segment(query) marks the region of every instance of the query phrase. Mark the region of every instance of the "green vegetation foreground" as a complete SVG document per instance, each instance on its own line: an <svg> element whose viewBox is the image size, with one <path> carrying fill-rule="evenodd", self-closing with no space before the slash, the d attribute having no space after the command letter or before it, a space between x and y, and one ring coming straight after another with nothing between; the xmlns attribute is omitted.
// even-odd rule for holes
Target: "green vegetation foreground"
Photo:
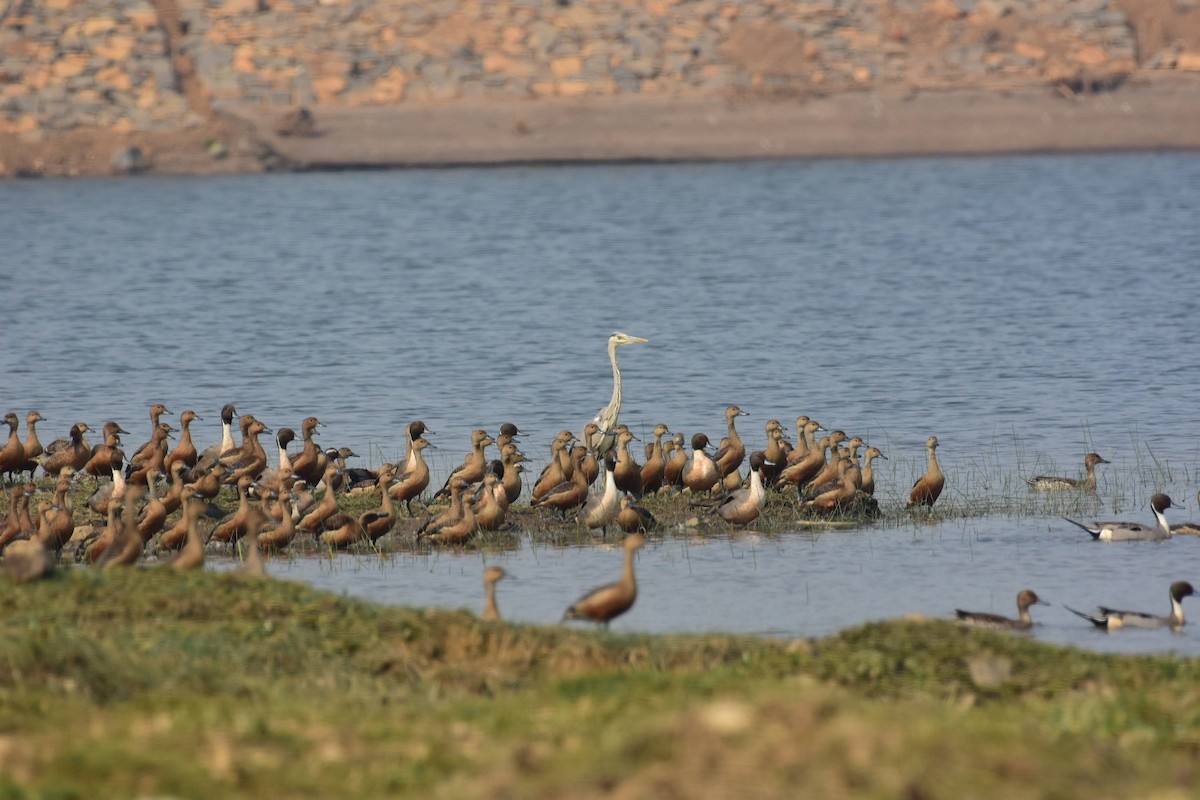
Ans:
<svg viewBox="0 0 1200 800"><path fill-rule="evenodd" d="M969 630L941 621L897 621L863 626L830 638L787 643L746 637L629 635L484 622L471 613L381 607L285 582L206 572L184 575L157 569L103 571L68 569L34 585L0 585L0 798L142 797L800 797L1187 797L1200 778L1200 660L1165 657L1115 657L1043 645L1026 638Z"/></svg>

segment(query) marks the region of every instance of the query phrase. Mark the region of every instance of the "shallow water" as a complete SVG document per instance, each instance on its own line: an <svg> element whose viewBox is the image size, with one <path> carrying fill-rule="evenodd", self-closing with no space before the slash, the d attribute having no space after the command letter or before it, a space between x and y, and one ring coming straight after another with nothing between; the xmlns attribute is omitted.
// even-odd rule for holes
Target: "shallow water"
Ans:
<svg viewBox="0 0 1200 800"><path fill-rule="evenodd" d="M1034 608L1038 637L1100 649L1200 651L1193 631L1098 634L1059 606L1114 605L1164 613L1171 580L1198 579L1198 541L1097 545L1059 519L1060 506L1028 498L1020 477L1036 473L1076 474L1088 449L1104 454L1099 502L1079 517L1149 519L1148 494L1163 489L1189 506L1171 519L1197 519L1200 364L1200 156L1174 154L465 170L0 183L0 294L6 306L0 388L4 410L41 409L43 441L63 435L73 421L121 420L134 447L149 435L145 409L154 401L203 414L194 431L201 448L219 439L218 409L228 401L279 429L314 413L325 422L321 444L351 446L370 467L399 454L404 422L421 417L433 431L435 482L467 452L470 429L517 422L536 472L556 431L581 428L612 391L604 340L616 328L651 339L621 350L625 421L643 436L658 422L719 438L729 402L751 412L738 425L751 447L761 447L767 418L790 424L801 413L865 438L889 455L877 479L889 515L924 466L923 440L936 433L949 481L942 505L972 513L933 524L887 523L853 531L695 537L672 533L640 553L641 598L615 628L652 631L732 630L784 636L824 634L858 622L915 613L948 617L956 606L1012 614L1016 590L1030 586L1057 605ZM304 559L274 564L280 574L385 602L476 607L483 556L445 553L427 557ZM551 623L582 590L617 577L621 555L601 547L556 548L523 540L517 552L491 555L520 578L501 585L501 606L512 619ZM986 512L1016 506L1020 516Z"/></svg>

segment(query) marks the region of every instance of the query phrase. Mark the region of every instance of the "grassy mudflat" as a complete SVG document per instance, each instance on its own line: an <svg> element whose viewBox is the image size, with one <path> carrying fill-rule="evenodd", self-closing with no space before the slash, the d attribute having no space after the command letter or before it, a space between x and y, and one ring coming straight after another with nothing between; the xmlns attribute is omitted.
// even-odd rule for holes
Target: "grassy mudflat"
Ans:
<svg viewBox="0 0 1200 800"><path fill-rule="evenodd" d="M481 622L473 613L384 608L276 580L243 580L228 574L179 575L148 568L132 570L67 569L36 585L0 585L0 798L176 797L795 797L805 793L828 797L1186 797L1200 776L1200 661L1167 657L1113 657L1042 645L1022 637L965 630L946 622L900 621L864 626L822 640L789 642L737 637L656 637Z"/></svg>

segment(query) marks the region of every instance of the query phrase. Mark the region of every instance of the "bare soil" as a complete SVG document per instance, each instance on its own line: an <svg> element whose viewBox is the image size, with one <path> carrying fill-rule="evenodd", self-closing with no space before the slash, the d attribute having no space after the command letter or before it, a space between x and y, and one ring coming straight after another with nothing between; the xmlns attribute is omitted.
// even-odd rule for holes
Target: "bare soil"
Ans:
<svg viewBox="0 0 1200 800"><path fill-rule="evenodd" d="M314 110L316 136L279 136L274 130L279 119L295 109L230 108L215 113L204 122L178 131L120 133L109 130L74 130L60 134L0 135L0 176L102 176L113 172L113 153L136 145L145 157L146 171L161 174L222 174L284 169L332 169L495 164L705 160L1139 150L1200 150L1200 75L1166 74L1130 79L1109 91L1076 94L1064 86L995 90L919 91L904 87L803 97L719 97L665 98L629 96L615 98L433 104Z"/></svg>

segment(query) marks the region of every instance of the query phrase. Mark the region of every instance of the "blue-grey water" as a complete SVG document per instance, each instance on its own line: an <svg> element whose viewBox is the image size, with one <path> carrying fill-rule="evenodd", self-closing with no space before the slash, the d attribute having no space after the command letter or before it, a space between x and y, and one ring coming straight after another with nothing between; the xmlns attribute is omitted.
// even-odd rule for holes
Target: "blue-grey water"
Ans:
<svg viewBox="0 0 1200 800"><path fill-rule="evenodd" d="M148 437L151 402L205 416L193 429L201 448L219 439L219 408L229 401L276 429L318 415L323 445L349 445L372 467L402 451L401 425L420 417L436 433L435 482L469 450L469 431L517 422L536 473L555 431L580 428L610 397L611 381L604 340L618 328L651 341L620 350L625 400L620 418L644 436L660 420L676 431L722 434L724 406L734 402L750 413L738 425L752 448L764 445L763 423L806 414L876 445L888 455L876 483L888 518L860 530L696 536L669 530L638 555L639 601L613 628L644 631L737 631L779 636L820 635L865 621L916 613L947 618L959 607L1013 614L1017 590L1031 587L1054 605L1035 608L1036 638L1102 650L1200 652L1200 627L1102 635L1061 607L1103 604L1166 613L1169 582L1200 579L1200 537L1180 537L1164 543L1096 544L1057 515L1150 520L1149 494L1165 490L1185 506L1171 520L1196 520L1200 473L1200 157L1182 154L534 168L0 183L0 301L3 305L0 399L4 411L41 410L43 442L64 435L72 422L121 421L136 444ZM581 591L618 576L621 554L605 546L555 548L523 538L514 552L277 559L273 573L387 603L478 608L484 560L502 564L518 578L500 585L500 604L508 619L552 624ZM924 468L923 442L936 433L948 482L942 505L976 512L920 523L900 513L907 488ZM1020 477L1041 472L1075 475L1089 449L1108 457L1095 503L1029 498Z"/></svg>

